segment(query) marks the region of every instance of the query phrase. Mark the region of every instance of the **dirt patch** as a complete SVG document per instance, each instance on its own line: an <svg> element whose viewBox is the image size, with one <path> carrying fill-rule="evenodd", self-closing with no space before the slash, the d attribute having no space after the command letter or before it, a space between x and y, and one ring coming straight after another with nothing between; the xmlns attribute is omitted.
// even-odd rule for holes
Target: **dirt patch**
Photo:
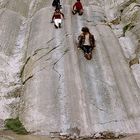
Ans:
<svg viewBox="0 0 140 140"><path fill-rule="evenodd" d="M82 140L82 139L81 138L77 139L67 139L67 138L65 139L61 137L57 138L54 138L53 136L53 138L45 136L41 136L27 135L18 135L10 131L0 131L0 140ZM140 134L134 134L132 135L126 136L125 138L121 138L115 139L116 138L111 139L107 139L103 138L102 139L96 138L97 139L91 138L86 138L86 136L83 140L136 140L140 140Z"/></svg>
<svg viewBox="0 0 140 140"><path fill-rule="evenodd" d="M0 140L51 140L51 138L45 136L41 136L27 135L18 135L14 133L13 132L8 130L9 131L0 131Z"/></svg>

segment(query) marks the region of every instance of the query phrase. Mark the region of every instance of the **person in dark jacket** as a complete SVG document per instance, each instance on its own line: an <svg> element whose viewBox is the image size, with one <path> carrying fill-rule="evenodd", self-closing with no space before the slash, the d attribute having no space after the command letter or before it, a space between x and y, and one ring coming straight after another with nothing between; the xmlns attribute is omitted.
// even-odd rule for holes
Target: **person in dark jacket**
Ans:
<svg viewBox="0 0 140 140"><path fill-rule="evenodd" d="M58 9L56 9L52 17L52 21L54 21L54 26L57 28L61 28L62 18L62 16L64 20L64 14Z"/></svg>
<svg viewBox="0 0 140 140"><path fill-rule="evenodd" d="M78 44L78 48L81 48L83 50L85 58L86 57L89 61L92 57L92 51L96 46L95 47L95 42L94 35L91 34L88 28L89 27L82 27L81 31L82 31L81 35L78 37L79 43Z"/></svg>
<svg viewBox="0 0 140 140"><path fill-rule="evenodd" d="M74 14L79 13L79 15L82 15L83 13L83 7L81 2L79 1L81 0L77 0L77 1L73 6L72 14L73 13Z"/></svg>
<svg viewBox="0 0 140 140"><path fill-rule="evenodd" d="M57 9L61 9L61 7L60 0L53 0L52 5L54 7Z"/></svg>

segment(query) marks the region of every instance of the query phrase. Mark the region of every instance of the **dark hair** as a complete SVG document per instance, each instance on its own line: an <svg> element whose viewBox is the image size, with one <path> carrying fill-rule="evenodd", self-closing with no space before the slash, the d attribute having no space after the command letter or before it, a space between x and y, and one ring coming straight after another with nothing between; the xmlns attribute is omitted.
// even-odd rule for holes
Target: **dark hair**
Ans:
<svg viewBox="0 0 140 140"><path fill-rule="evenodd" d="M88 27L82 27L81 31L86 32L90 33L89 32L89 31Z"/></svg>
<svg viewBox="0 0 140 140"><path fill-rule="evenodd" d="M60 9L58 7L54 10L56 11L60 11Z"/></svg>
<svg viewBox="0 0 140 140"><path fill-rule="evenodd" d="M78 0L76 1L81 1L79 0Z"/></svg>

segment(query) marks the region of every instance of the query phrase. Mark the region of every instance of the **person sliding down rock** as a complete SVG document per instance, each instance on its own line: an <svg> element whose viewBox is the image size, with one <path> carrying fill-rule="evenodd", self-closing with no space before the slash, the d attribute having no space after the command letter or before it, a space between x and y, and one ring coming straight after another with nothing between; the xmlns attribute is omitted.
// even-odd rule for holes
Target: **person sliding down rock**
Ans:
<svg viewBox="0 0 140 140"><path fill-rule="evenodd" d="M54 7L57 9L61 9L62 7L60 3L60 0L53 0L52 5Z"/></svg>
<svg viewBox="0 0 140 140"><path fill-rule="evenodd" d="M56 9L52 17L52 22L54 22L55 29L56 28L61 28L62 20L62 16L64 20L64 14L58 9Z"/></svg>
<svg viewBox="0 0 140 140"><path fill-rule="evenodd" d="M73 12L74 16L77 12L80 16L81 15L83 14L83 7L81 2L79 1L81 0L77 0L77 1L73 6L72 14Z"/></svg>
<svg viewBox="0 0 140 140"><path fill-rule="evenodd" d="M92 58L92 50L96 47L95 44L95 40L93 35L92 35L87 27L82 27L81 31L82 31L81 35L78 37L79 43L78 44L78 48L81 48L83 50L85 58L89 60L93 59Z"/></svg>

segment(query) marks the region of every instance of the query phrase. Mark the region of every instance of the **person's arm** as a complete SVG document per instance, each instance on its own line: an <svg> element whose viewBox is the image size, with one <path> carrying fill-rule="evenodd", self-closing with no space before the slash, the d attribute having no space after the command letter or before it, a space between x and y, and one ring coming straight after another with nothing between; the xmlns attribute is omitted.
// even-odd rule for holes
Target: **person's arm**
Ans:
<svg viewBox="0 0 140 140"><path fill-rule="evenodd" d="M61 14L63 17L64 20L64 15L61 11Z"/></svg>
<svg viewBox="0 0 140 140"><path fill-rule="evenodd" d="M81 2L81 7L83 11L83 6Z"/></svg>
<svg viewBox="0 0 140 140"><path fill-rule="evenodd" d="M93 46L94 49L96 47L95 43L95 39L93 34L92 36L92 40Z"/></svg>
<svg viewBox="0 0 140 140"><path fill-rule="evenodd" d="M78 35L78 46L76 47L81 48L82 42L82 38L83 38L81 34L79 37Z"/></svg>
<svg viewBox="0 0 140 140"><path fill-rule="evenodd" d="M76 5L76 2L73 6L73 11Z"/></svg>
<svg viewBox="0 0 140 140"><path fill-rule="evenodd" d="M55 14L53 14L52 18L52 22L54 20L55 16Z"/></svg>

